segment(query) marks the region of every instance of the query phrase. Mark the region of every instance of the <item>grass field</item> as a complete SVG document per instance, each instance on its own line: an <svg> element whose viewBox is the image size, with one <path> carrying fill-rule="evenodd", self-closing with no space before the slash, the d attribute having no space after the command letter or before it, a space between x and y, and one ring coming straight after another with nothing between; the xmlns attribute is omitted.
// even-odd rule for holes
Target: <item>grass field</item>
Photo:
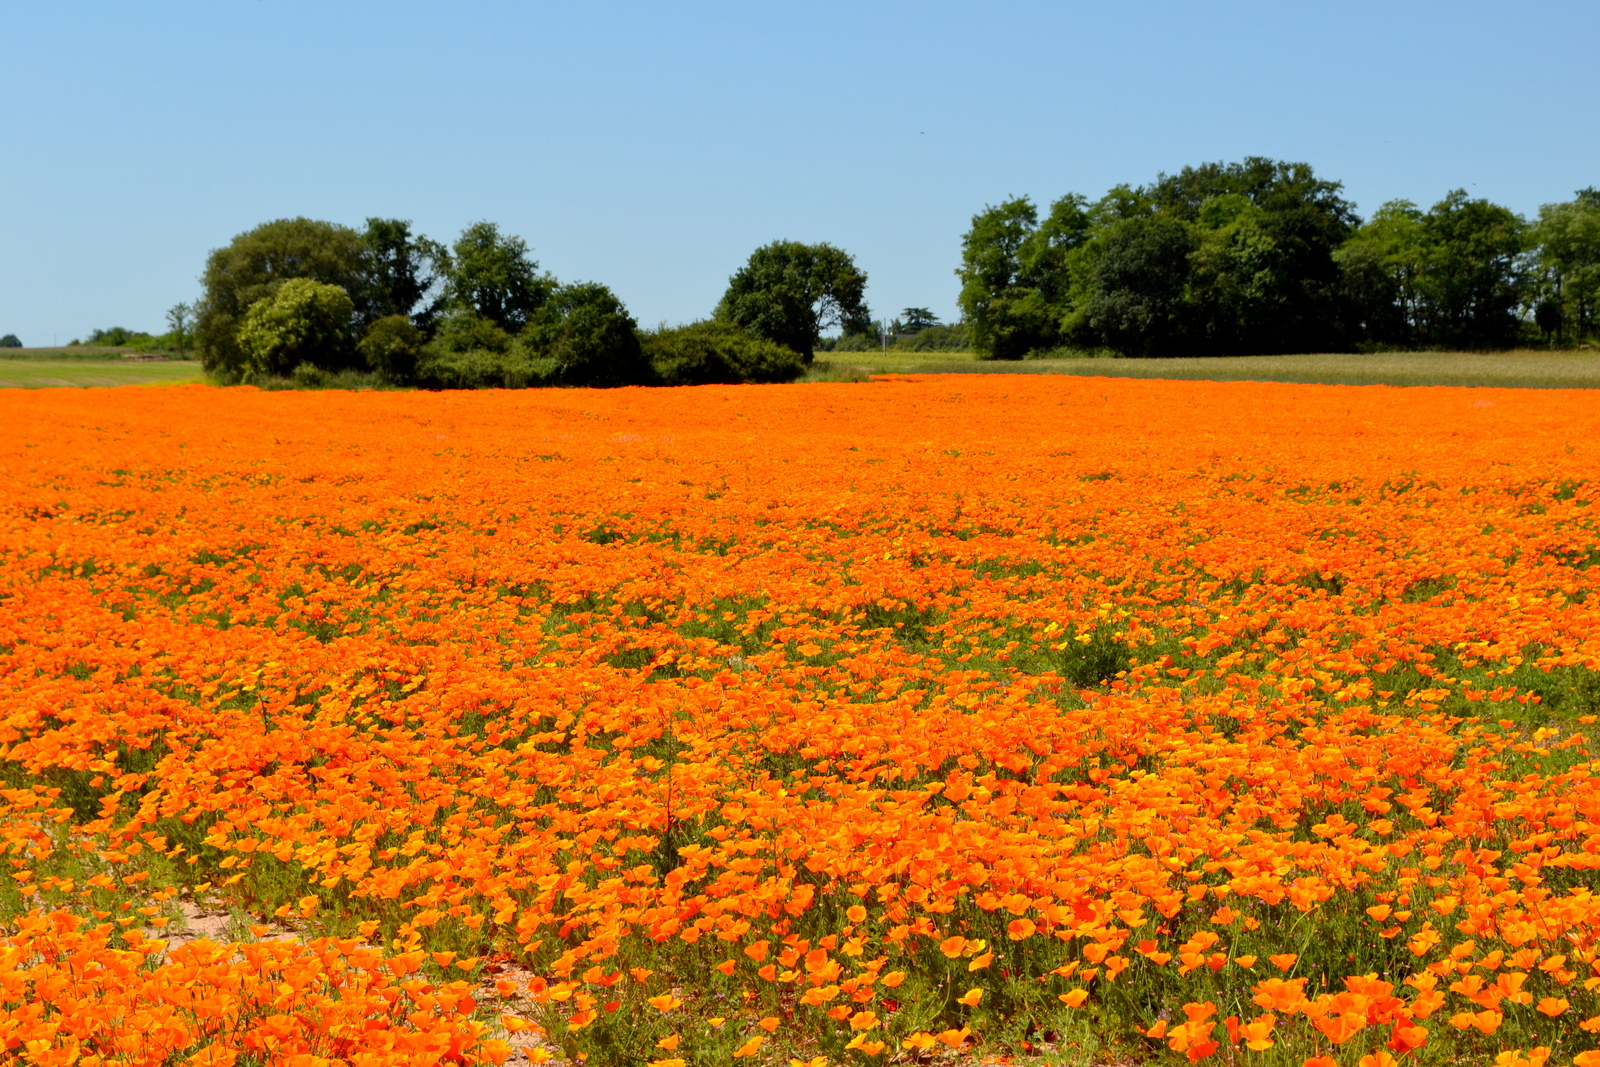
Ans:
<svg viewBox="0 0 1600 1067"><path fill-rule="evenodd" d="M1091 379L1039 374L893 378L857 385L455 392L276 392L202 387L0 393L0 1036L10 1064L228 1067L416 1067L505 1062L618 1067L1211 1064L1221 1067L1600 1067L1600 478L1600 407L1581 391L1357 390L1326 386Z"/></svg>
<svg viewBox="0 0 1600 1067"><path fill-rule="evenodd" d="M124 350L83 346L58 348L0 349L0 388L37 388L111 386L167 383L198 380L202 377L199 363L191 360L127 359Z"/></svg>
<svg viewBox="0 0 1600 1067"><path fill-rule="evenodd" d="M823 380L862 374L928 373L1066 374L1123 378L1413 386L1439 385L1547 388L1600 388L1600 350L1567 352L1525 351L1495 353L1428 352L1367 354L1308 354L1238 357L1184 358L1154 360L1100 359L1017 361L980 361L965 353L932 356L920 353L819 353L813 376Z"/></svg>

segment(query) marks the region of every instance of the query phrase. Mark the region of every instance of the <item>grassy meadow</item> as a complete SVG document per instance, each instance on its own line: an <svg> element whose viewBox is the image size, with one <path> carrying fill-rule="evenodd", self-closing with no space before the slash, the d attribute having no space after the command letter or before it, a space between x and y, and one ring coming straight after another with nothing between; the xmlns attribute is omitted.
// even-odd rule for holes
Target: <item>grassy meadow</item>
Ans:
<svg viewBox="0 0 1600 1067"><path fill-rule="evenodd" d="M113 386L136 384L157 384L201 380L202 372L198 361L134 358L123 349L86 346L69 347L0 349L0 388L43 388Z"/></svg>
<svg viewBox="0 0 1600 1067"><path fill-rule="evenodd" d="M877 374L931 373L1058 374L1150 379L1416 386L1440 385L1533 388L1600 388L1600 350L1558 351L1529 350L1506 352L1415 352L1364 354L1342 353L1158 359L1089 358L982 362L969 353L819 353L810 376L817 380L837 380Z"/></svg>

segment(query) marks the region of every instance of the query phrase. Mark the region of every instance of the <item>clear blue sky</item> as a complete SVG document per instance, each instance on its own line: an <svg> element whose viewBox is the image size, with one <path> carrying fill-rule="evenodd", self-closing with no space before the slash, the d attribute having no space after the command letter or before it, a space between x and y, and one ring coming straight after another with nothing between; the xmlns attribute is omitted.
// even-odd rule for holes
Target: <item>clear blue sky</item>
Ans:
<svg viewBox="0 0 1600 1067"><path fill-rule="evenodd" d="M481 218L523 237L558 278L607 282L645 325L704 317L751 249L774 238L834 242L868 271L875 314L917 304L954 317L959 239L974 212L1011 194L1099 193L1190 164L1256 154L1309 163L1344 186L1363 213L1399 196L1428 205L1458 185L1527 214L1600 180L1600 3L1582 2L1117 2L776 3L199 0L189 3L58 0L1 7L0 329L36 346L112 325L161 330L166 307L195 297L206 252L261 221L298 214L359 225L369 214L405 218L444 241Z"/></svg>

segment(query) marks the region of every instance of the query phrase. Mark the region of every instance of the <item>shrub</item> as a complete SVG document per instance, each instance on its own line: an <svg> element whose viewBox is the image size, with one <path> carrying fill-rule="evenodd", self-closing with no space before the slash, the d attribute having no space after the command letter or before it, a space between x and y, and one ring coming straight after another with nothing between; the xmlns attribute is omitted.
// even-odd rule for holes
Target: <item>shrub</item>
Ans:
<svg viewBox="0 0 1600 1067"><path fill-rule="evenodd" d="M522 388L550 383L555 375L552 360L531 357L521 346L502 352L485 349L454 351L430 345L423 349L414 376L417 385L430 389Z"/></svg>
<svg viewBox="0 0 1600 1067"><path fill-rule="evenodd" d="M114 347L131 347L148 344L154 340L150 334L121 327L114 327L107 329L94 329L85 343L91 345Z"/></svg>
<svg viewBox="0 0 1600 1067"><path fill-rule="evenodd" d="M521 340L530 361L549 360L556 384L606 387L649 382L652 373L642 350L635 321L608 287L593 282L560 286L523 333Z"/></svg>
<svg viewBox="0 0 1600 1067"><path fill-rule="evenodd" d="M853 352L878 351L881 347L881 340L861 333L845 333L832 346L831 351L840 352Z"/></svg>
<svg viewBox="0 0 1600 1067"><path fill-rule="evenodd" d="M752 335L730 324L707 321L674 328L662 328L641 334L640 341L658 382L667 385L790 381L804 372L804 362L800 355L789 348Z"/></svg>
<svg viewBox="0 0 1600 1067"><path fill-rule="evenodd" d="M290 376L291 380L297 388L308 389L317 389L325 387L328 383L329 376L326 371L310 363L301 363L295 367Z"/></svg>
<svg viewBox="0 0 1600 1067"><path fill-rule="evenodd" d="M245 358L245 368L254 375L284 376L303 362L334 371L350 364L353 301L342 287L299 277L282 283L271 296L262 298L248 307L238 333L238 345Z"/></svg>
<svg viewBox="0 0 1600 1067"><path fill-rule="evenodd" d="M891 346L893 350L918 352L947 351L969 352L973 350L972 330L965 322L947 325L939 324L926 327L909 336L903 336L896 339Z"/></svg>
<svg viewBox="0 0 1600 1067"><path fill-rule="evenodd" d="M364 248L360 234L345 226L302 218L272 221L235 237L228 246L210 253L202 279L204 294L196 307L195 344L205 369L221 380L236 380L248 367L247 357L240 346L239 332L248 309L263 299L274 295L282 284L297 277L343 288L354 302L364 299ZM295 358L276 373L285 374L301 360Z"/></svg>
<svg viewBox="0 0 1600 1067"><path fill-rule="evenodd" d="M387 381L402 382L411 380L415 374L418 356L424 342L423 334L412 323L407 315L395 314L380 318L374 322L357 346L368 367Z"/></svg>

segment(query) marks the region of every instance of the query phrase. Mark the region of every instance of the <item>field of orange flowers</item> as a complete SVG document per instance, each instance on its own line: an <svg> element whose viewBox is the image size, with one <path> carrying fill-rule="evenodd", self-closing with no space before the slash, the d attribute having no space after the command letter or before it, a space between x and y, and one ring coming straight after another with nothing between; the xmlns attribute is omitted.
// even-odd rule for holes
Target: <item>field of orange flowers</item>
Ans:
<svg viewBox="0 0 1600 1067"><path fill-rule="evenodd" d="M37 1064L353 1065L585 1061L589 1064L1188 1063L1380 1067L1398 1062L1600 1066L1600 779L1588 739L1600 702L1600 404L1582 391L1357 388L975 375L805 386L449 394L260 392L199 386L0 394L0 849L0 1040L7 1062ZM194 939L183 924L204 909L232 914L226 936Z"/></svg>

